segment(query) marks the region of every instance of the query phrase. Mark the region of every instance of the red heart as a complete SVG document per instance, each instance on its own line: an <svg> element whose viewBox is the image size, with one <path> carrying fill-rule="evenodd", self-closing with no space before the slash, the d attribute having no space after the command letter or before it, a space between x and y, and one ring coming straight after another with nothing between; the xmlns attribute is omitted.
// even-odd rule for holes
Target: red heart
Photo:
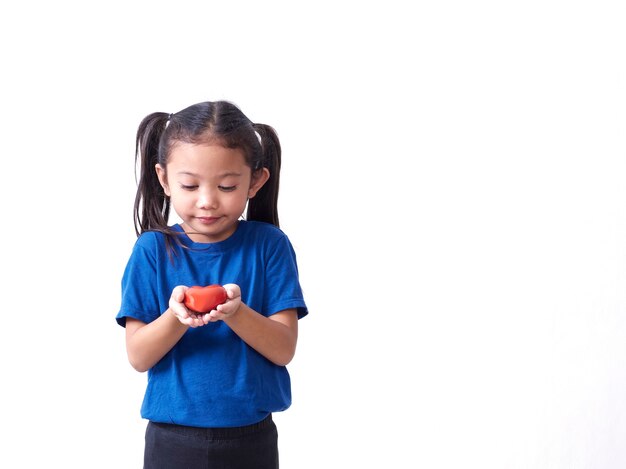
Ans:
<svg viewBox="0 0 626 469"><path fill-rule="evenodd" d="M207 313L216 308L220 304L224 303L227 299L227 291L220 285L215 284L203 287L199 286L193 286L186 290L185 295L184 303L187 308L198 313Z"/></svg>

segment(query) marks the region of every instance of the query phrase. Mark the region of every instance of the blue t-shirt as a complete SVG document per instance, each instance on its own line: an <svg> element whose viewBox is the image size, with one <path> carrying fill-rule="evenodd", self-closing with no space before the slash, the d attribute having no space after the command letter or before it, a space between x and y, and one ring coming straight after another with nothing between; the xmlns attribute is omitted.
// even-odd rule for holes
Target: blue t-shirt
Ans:
<svg viewBox="0 0 626 469"><path fill-rule="evenodd" d="M266 317L289 308L295 308L300 319L308 313L300 286L295 253L286 235L272 224L241 220L234 234L219 243L196 243L190 240L179 225L174 225L187 249L172 243L176 254L168 256L164 234L157 232L145 232L137 240L123 275L121 307L116 317L117 323L124 327L127 316L148 323L156 319L168 309L172 289L179 284L186 286L235 283L241 287L242 302ZM189 328L175 346L155 365L148 371L148 381L140 416L151 421L201 427L227 427L247 425L260 421L270 413L284 410L291 405L291 383L286 367L275 365L246 344L222 320L196 328Z"/></svg>

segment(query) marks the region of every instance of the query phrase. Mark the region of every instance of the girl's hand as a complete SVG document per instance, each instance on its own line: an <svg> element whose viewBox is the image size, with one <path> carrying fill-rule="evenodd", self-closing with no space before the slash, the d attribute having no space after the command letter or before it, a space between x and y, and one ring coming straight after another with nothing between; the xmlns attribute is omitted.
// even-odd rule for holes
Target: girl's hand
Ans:
<svg viewBox="0 0 626 469"><path fill-rule="evenodd" d="M223 286L227 293L228 298L225 303L218 305L216 309L204 315L203 319L205 319L207 323L226 319L237 313L242 303L241 298L241 291L239 286L235 284L225 284Z"/></svg>
<svg viewBox="0 0 626 469"><path fill-rule="evenodd" d="M169 302L169 308L173 315L183 324L193 328L205 325L209 322L205 319L207 315L202 315L204 316L197 315L186 308L184 304L185 292L188 288L188 287L180 285L175 287L172 292Z"/></svg>

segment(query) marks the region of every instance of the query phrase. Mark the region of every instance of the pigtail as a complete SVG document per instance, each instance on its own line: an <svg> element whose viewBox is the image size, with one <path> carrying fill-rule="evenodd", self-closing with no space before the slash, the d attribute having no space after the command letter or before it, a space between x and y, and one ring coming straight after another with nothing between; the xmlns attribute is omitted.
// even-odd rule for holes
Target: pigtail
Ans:
<svg viewBox="0 0 626 469"><path fill-rule="evenodd" d="M254 129L259 134L263 153L261 165L253 170L264 167L268 168L270 175L269 179L261 188L253 198L249 200L246 219L270 223L279 228L278 207L278 198L281 163L281 146L276 131L267 124L253 124Z"/></svg>
<svg viewBox="0 0 626 469"><path fill-rule="evenodd" d="M135 176L137 180L137 170L139 166L139 173L138 186L134 206L134 225L137 236L146 231L153 230L161 231L167 230L170 208L170 202L159 181L154 167L159 161L160 142L161 137L167 126L170 115L166 113L159 112L150 114L143 119L138 128L136 138L135 161Z"/></svg>

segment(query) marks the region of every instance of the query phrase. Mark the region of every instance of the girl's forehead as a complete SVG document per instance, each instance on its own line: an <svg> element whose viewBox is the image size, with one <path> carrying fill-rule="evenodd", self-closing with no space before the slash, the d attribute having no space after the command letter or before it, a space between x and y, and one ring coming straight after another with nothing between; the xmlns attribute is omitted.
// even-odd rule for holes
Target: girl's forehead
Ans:
<svg viewBox="0 0 626 469"><path fill-rule="evenodd" d="M219 145L213 145L185 143L181 143L171 149L168 160L167 165L171 167L176 167L178 171L182 168L192 167L199 171L203 169L238 171L240 172L242 168L248 166L243 151L237 148L229 148Z"/></svg>

